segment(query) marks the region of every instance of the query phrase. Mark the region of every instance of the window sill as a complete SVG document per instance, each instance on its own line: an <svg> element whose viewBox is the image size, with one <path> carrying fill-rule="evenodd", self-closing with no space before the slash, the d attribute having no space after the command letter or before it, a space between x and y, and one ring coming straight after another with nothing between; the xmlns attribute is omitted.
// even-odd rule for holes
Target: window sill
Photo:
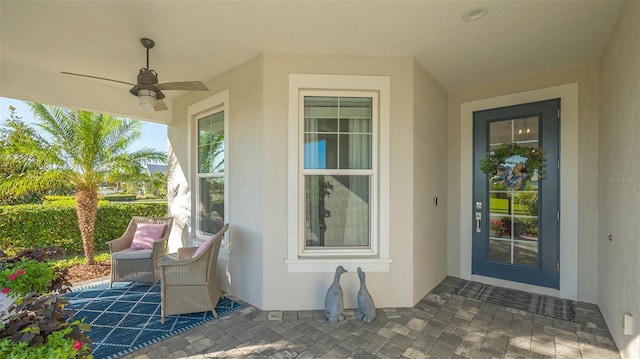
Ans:
<svg viewBox="0 0 640 359"><path fill-rule="evenodd" d="M342 266L349 271L356 271L358 267L361 267L364 272L389 272L390 265L394 261L389 258L361 259L353 258L345 258L343 259L288 259L283 262L288 265L288 272L293 273L334 272L337 266L343 265Z"/></svg>

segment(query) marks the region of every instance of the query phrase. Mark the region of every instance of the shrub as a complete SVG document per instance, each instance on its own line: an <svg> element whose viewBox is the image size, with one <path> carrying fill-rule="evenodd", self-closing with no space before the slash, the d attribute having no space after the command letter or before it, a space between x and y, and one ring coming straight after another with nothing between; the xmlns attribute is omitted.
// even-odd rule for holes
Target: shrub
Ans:
<svg viewBox="0 0 640 359"><path fill-rule="evenodd" d="M137 197L136 196L135 194L116 194L112 195L104 195L103 198L108 201L113 202L128 202L135 201Z"/></svg>
<svg viewBox="0 0 640 359"><path fill-rule="evenodd" d="M59 247L70 253L78 253L82 251L82 243L75 210L75 202L67 200L61 200L45 205L32 205L0 206L0 248L7 252L15 252L25 248L46 247ZM167 203L109 203L105 201L99 201L94 235L97 251L106 247L106 242L119 237L125 230L132 216L163 217L167 215Z"/></svg>
<svg viewBox="0 0 640 359"><path fill-rule="evenodd" d="M155 199L159 198L156 195L152 194L138 194L140 195L136 195L136 199L139 200Z"/></svg>
<svg viewBox="0 0 640 359"><path fill-rule="evenodd" d="M74 201L75 203L75 198L74 196L56 195L46 195L48 196L44 196L44 204L50 203L58 201Z"/></svg>

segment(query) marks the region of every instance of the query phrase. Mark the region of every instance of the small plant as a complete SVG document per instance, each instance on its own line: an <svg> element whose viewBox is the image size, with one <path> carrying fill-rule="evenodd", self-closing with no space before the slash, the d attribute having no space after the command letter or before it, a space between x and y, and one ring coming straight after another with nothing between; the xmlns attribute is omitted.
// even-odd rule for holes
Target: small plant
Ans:
<svg viewBox="0 0 640 359"><path fill-rule="evenodd" d="M14 298L22 297L29 293L34 291L42 294L51 292L58 293L65 293L70 290L71 284L68 280L68 270L65 268L53 268L46 262L61 255L64 252L58 248L53 247L49 248L29 249L22 251L15 256L11 258L0 253L0 291L7 296Z"/></svg>
<svg viewBox="0 0 640 359"><path fill-rule="evenodd" d="M65 336L70 332L71 328L65 328L64 330L55 332L48 336L46 342L39 346L29 346L26 342L21 342L15 345L10 339L4 339L0 341L0 357L7 358L23 359L40 358L57 358L61 359L74 358L94 358L90 353L90 347L86 344L80 341L75 341Z"/></svg>
<svg viewBox="0 0 640 359"><path fill-rule="evenodd" d="M0 357L5 358L94 358L91 354L91 341L84 333L90 331L89 325L82 320L73 320L73 311L63 309L70 303L65 299L52 294L38 297L37 293L33 292L19 300L19 304L14 304L10 309L15 311L6 324L0 324Z"/></svg>
<svg viewBox="0 0 640 359"><path fill-rule="evenodd" d="M16 298L24 296L29 293L34 291L40 293L47 293L55 276L53 269L46 263L33 260L23 260L16 265L5 269L0 274L0 284L1 292L10 297Z"/></svg>
<svg viewBox="0 0 640 359"><path fill-rule="evenodd" d="M91 340L84 334L91 329L83 320L73 320L73 312L64 308L70 303L65 298L59 297L56 293L64 293L70 290L70 284L67 279L68 273L67 269L53 269L48 261L61 255L62 251L57 248L26 249L12 258L0 252L0 287L3 293L17 299L8 309L9 314L4 314L0 323L0 358L91 358Z"/></svg>

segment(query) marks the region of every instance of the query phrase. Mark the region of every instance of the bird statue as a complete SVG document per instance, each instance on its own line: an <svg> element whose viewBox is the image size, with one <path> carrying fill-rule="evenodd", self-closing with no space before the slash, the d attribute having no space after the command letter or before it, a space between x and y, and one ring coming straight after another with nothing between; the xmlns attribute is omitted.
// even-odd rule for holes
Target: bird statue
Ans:
<svg viewBox="0 0 640 359"><path fill-rule="evenodd" d="M375 318L376 314L376 310L374 302L371 296L366 287L365 278L365 274L359 266L357 269L358 275L360 282L360 289L357 296L359 309L355 319L361 320L367 323L371 323Z"/></svg>
<svg viewBox="0 0 640 359"><path fill-rule="evenodd" d="M344 319L342 314L344 309L343 292L340 283L340 276L347 271L344 267L338 266L336 269L333 282L328 289L325 300L325 313L327 320L331 323L335 323Z"/></svg>

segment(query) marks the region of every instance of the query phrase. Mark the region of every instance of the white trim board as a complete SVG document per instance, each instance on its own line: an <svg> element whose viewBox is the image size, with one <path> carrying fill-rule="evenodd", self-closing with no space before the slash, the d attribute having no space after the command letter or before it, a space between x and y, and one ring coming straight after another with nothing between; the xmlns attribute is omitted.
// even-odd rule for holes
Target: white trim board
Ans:
<svg viewBox="0 0 640 359"><path fill-rule="evenodd" d="M577 300L578 274L578 178L573 174L578 173L578 82L562 85L462 103L460 121L461 128L460 151L460 239L460 276L464 279L547 295L553 295L568 299ZM546 100L556 98L561 98L560 145L560 272L560 289L558 290L475 275L471 274L472 258L472 229L467 219L471 216L472 201L473 137L473 111L489 109Z"/></svg>

